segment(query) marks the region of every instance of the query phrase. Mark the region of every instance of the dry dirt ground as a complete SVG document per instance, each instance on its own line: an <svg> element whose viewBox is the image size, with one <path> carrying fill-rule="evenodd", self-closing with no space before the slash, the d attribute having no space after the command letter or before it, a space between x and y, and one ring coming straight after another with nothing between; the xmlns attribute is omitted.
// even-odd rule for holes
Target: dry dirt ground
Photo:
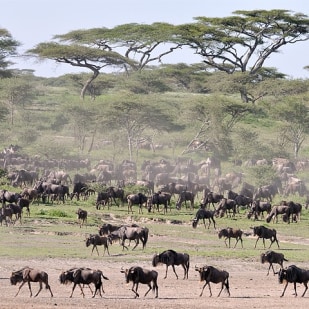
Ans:
<svg viewBox="0 0 309 309"><path fill-rule="evenodd" d="M199 282L198 274L194 269L194 265L202 265L208 262L201 258L191 261L191 267L188 280L182 280L183 271L181 266L175 267L179 277L178 281L170 268L167 279L163 279L165 272L165 265L160 265L155 268L159 274L158 283L160 296L156 299L151 291L146 297L142 297L148 288L144 285L139 285L140 298L134 299L134 295L131 290L132 284L127 285L124 281L124 274L120 273L121 266L129 267L137 264L133 263L124 264L119 262L105 261L102 256L102 260L54 259L32 260L24 260L2 259L0 265L0 308L21 308L25 309L32 308L145 308L257 308L292 308L309 308L309 290L304 298L299 297L304 291L304 285L297 285L298 297L293 296L293 286L289 284L284 297L280 298L284 286L279 284L276 276L272 274L266 276L268 266L255 262L245 262L230 260L224 262L219 260L212 266L228 269L230 276L230 298L224 290L219 298L217 296L220 289L219 285L211 284L213 297L209 297L209 288L205 288L203 296L199 297L203 284ZM74 292L73 297L69 298L73 285L60 285L58 278L61 271L76 266L83 266L102 270L109 280L104 280L104 293L102 299L99 295L93 298L88 287L83 288L87 297L83 298L78 287ZM54 297L50 297L49 291L44 288L36 298L30 298L27 285L23 286L18 296L14 298L19 286L12 286L8 279L12 270L17 270L27 265L27 266L48 270L49 280ZM145 262L138 264L146 268L152 268L151 263ZM38 283L32 283L32 288L34 295L38 289ZM307 266L299 264L299 266Z"/></svg>

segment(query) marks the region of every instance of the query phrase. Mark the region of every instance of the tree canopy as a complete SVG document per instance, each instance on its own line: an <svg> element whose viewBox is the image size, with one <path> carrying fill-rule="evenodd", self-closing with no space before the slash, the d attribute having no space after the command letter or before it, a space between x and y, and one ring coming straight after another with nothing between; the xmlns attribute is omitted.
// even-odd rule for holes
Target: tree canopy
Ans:
<svg viewBox="0 0 309 309"><path fill-rule="evenodd" d="M16 50L17 48L20 44L17 40L13 39L12 35L6 29L2 28L0 28L0 77L7 77L11 75L9 69L8 71L8 66L12 64L12 62L8 59L11 55L12 56L16 55L17 51Z"/></svg>

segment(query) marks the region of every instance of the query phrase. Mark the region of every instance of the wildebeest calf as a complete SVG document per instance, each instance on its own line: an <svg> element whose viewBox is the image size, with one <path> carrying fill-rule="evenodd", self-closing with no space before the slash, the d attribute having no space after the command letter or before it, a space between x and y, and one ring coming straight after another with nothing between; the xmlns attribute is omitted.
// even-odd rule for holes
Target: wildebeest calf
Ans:
<svg viewBox="0 0 309 309"><path fill-rule="evenodd" d="M261 254L261 262L263 265L266 261L267 262L270 264L268 270L267 277L269 274L270 268L272 267L274 275L276 274L276 273L273 266L274 263L279 264L283 269L283 261L287 261L289 260L285 259L283 254L272 251L266 251L266 252Z"/></svg>
<svg viewBox="0 0 309 309"><path fill-rule="evenodd" d="M93 245L91 256L95 248L99 257L99 254L97 246L99 246L103 245L104 246L104 250L103 257L107 249L108 255L110 255L108 247L108 244L112 244L111 237L101 236L97 234L96 234L94 235L90 235L86 240L86 247Z"/></svg>
<svg viewBox="0 0 309 309"><path fill-rule="evenodd" d="M243 242L242 237L243 231L239 229L234 229L229 227L227 228L221 229L218 234L219 239L220 238L225 237L225 243L227 248L227 244L226 241L228 238L229 242L229 247L230 249L230 244L231 238L235 238L236 240L236 242L234 248L235 248L239 240L241 241L241 245L243 249Z"/></svg>

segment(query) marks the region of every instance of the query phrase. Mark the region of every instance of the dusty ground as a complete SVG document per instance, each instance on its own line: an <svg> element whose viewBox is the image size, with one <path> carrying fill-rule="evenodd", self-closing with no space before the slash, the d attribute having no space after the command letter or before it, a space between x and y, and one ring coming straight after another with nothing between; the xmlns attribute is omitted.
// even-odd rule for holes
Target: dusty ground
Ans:
<svg viewBox="0 0 309 309"><path fill-rule="evenodd" d="M151 291L144 299L143 295L148 288L144 285L139 285L140 298L134 300L134 295L131 289L131 283L127 286L124 281L124 276L120 271L122 266L128 267L136 264L130 263L125 265L119 262L109 262L97 260L88 261L73 259L16 260L10 259L2 259L0 266L0 308L25 308L89 308L93 307L108 308L200 308L281 308L309 308L309 292L302 298L293 296L293 286L289 284L284 297L280 298L283 288L278 282L277 277L272 274L266 277L267 265L229 260L224 262L224 266L230 272L230 298L224 290L218 299L219 285L211 284L213 297L209 298L209 291L206 286L203 297L199 297L202 285L199 281L198 274L194 269L194 265L206 264L205 259L191 261L191 267L188 280L177 279L169 268L168 279L163 279L165 272L165 265L159 266L155 269L159 272L159 298L155 300L154 295ZM68 269L74 266L84 266L102 270L109 280L104 282L105 293L101 299L98 295L93 300L89 289L85 287L86 298L82 297L77 287L71 299L69 296L73 285L60 285L58 278L62 270ZM8 279L11 270L18 270L26 265L49 270L50 284L55 297L51 298L48 290L43 289L37 298L30 298L28 287L24 286L17 297L14 297L19 286L11 286ZM217 261L211 265L222 268L223 262ZM148 268L152 268L150 263L145 262L138 265ZM38 289L38 284L33 282L32 287L34 294ZM297 285L299 296L304 290L304 286ZM176 270L182 279L182 268L178 266Z"/></svg>

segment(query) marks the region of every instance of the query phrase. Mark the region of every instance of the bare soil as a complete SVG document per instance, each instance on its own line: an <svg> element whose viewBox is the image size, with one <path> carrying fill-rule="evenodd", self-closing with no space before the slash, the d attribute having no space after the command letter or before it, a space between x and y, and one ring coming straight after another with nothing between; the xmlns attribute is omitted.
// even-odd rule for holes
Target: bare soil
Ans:
<svg viewBox="0 0 309 309"><path fill-rule="evenodd" d="M94 307L107 308L207 308L281 308L309 308L309 291L304 298L300 297L304 290L304 285L297 285L298 297L293 296L293 285L289 284L284 297L280 297L284 287L278 283L277 277L272 274L266 277L268 265L263 265L257 262L253 262L234 260L212 262L213 266L227 269L230 274L230 298L224 290L219 298L217 296L220 290L220 285L211 284L213 296L209 298L209 288L205 288L203 296L199 297L203 284L199 280L198 274L194 269L194 265L203 265L208 263L205 259L197 258L191 261L191 267L188 280L182 280L183 270L181 266L175 267L180 279L177 280L170 267L167 279L163 279L165 272L165 265L160 265L155 268L159 274L159 296L156 300L152 291L144 298L144 294L148 290L146 285L139 285L140 298L135 299L134 294L131 290L132 284L126 284L124 280L124 274L120 273L121 266L130 267L137 263L124 263L117 261L104 261L104 256L101 260L57 259L29 260L19 260L2 258L0 266L0 308L10 309L14 308L90 308ZM58 279L60 272L75 266L82 266L102 270L109 280L104 280L104 287L105 293L102 298L97 295L94 299L88 287L83 288L87 297L83 298L78 287L74 290L73 298L69 298L73 285L61 285ZM19 287L10 285L9 278L12 270L17 270L27 265L49 271L49 280L54 297L50 297L49 291L44 288L36 298L30 298L27 285L23 286L18 296L14 297ZM142 262L137 265L147 268L153 268L150 262ZM38 283L32 283L33 295L38 291ZM151 261L151 255L148 260Z"/></svg>

